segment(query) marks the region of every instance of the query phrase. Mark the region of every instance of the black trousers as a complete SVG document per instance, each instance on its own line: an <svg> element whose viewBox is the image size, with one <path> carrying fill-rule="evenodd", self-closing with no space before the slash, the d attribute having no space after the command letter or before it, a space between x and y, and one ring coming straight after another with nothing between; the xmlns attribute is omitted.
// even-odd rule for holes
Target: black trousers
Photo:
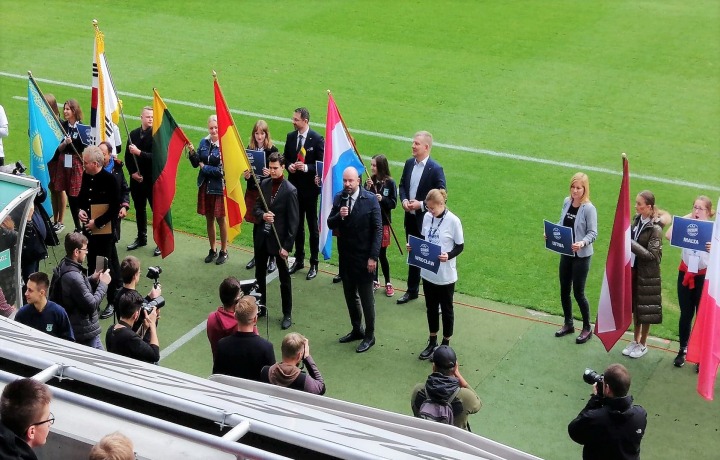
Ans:
<svg viewBox="0 0 720 460"><path fill-rule="evenodd" d="M349 275L344 275L342 279L345 299L349 314L353 332L360 333L363 331L362 320L364 314L365 320L364 336L366 340L374 339L375 322L375 305L372 279L358 281L356 277Z"/></svg>
<svg viewBox="0 0 720 460"><path fill-rule="evenodd" d="M276 256L276 262L280 283L280 287L282 306L282 312L284 316L290 316L292 313L292 292L291 279L287 262L288 261L281 258L278 253L269 253L265 244L255 244L255 275L261 297L261 303L267 306L267 265L269 256ZM262 231L262 227L255 225L254 231Z"/></svg>
<svg viewBox="0 0 720 460"><path fill-rule="evenodd" d="M78 197L73 197L68 194L67 196L71 214L72 219L76 230L82 229L82 227L79 218L79 210L80 210Z"/></svg>
<svg viewBox="0 0 720 460"><path fill-rule="evenodd" d="M677 286L679 307L680 307L679 330L679 343L681 349L688 347L689 338L691 333L693 318L697 312L699 305L703 289L705 279L705 275L695 275L694 279L695 285L694 289L681 285L684 278L685 272L679 270Z"/></svg>
<svg viewBox="0 0 720 460"><path fill-rule="evenodd" d="M429 333L436 334L439 330L439 322L440 316L442 316L443 330L443 337L451 338L454 331L454 314L453 303L455 283L444 285L438 285L423 279L423 288L426 305L426 312L428 323ZM441 313L438 312L438 307L440 307Z"/></svg>
<svg viewBox="0 0 720 460"><path fill-rule="evenodd" d="M572 302L570 297L571 289L580 309L584 330L590 330L589 308L589 304L584 292L586 281L590 266L591 256L585 257L573 257L561 255L559 266L560 294L564 317L564 321L566 325L573 325Z"/></svg>
<svg viewBox="0 0 720 460"><path fill-rule="evenodd" d="M109 268L111 268L112 252L115 252L117 257L117 252L115 246L115 236L111 234L109 235L92 235L88 236L88 248L87 257L88 275L90 276L96 271L96 257L99 256L106 257L109 262ZM116 281L115 276L111 270L111 275L112 279L108 287L107 298L110 304L114 298L115 290L113 286ZM118 278L119 276L119 265L118 267Z"/></svg>
<svg viewBox="0 0 720 460"><path fill-rule="evenodd" d="M417 295L419 291L420 279L420 268L412 265L408 265L407 293L413 295ZM407 240L409 240L409 236L414 236L422 239L421 230L418 225L417 220L415 215L405 212L404 223Z"/></svg>
<svg viewBox="0 0 720 460"><path fill-rule="evenodd" d="M303 262L305 258L305 224L307 223L309 237L310 253L310 264L314 265L319 263L319 232L317 207L318 203L318 195L298 195L299 211L299 221L295 241L295 256L298 262Z"/></svg>
<svg viewBox="0 0 720 460"><path fill-rule="evenodd" d="M144 177L142 183L139 183L131 178L130 181L130 189L136 215L136 222L138 233L138 238L146 240L147 238L147 207L148 203L152 211L152 186L150 182L152 178Z"/></svg>

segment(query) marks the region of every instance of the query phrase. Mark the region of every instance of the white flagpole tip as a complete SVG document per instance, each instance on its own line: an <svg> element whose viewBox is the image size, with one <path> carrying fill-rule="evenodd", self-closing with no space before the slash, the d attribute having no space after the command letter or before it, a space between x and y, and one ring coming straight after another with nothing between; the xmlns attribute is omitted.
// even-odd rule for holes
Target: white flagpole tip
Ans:
<svg viewBox="0 0 720 460"><path fill-rule="evenodd" d="M212 75L215 79L217 76L217 74L215 70L212 70Z"/></svg>
<svg viewBox="0 0 720 460"><path fill-rule="evenodd" d="M29 76L32 76L32 73L29 69L27 72Z"/></svg>
<svg viewBox="0 0 720 460"><path fill-rule="evenodd" d="M625 152L622 153L622 158L625 159L627 159L627 156Z"/></svg>
<svg viewBox="0 0 720 460"><path fill-rule="evenodd" d="M93 25L97 25L98 23L97 19L93 19L92 22Z"/></svg>
<svg viewBox="0 0 720 460"><path fill-rule="evenodd" d="M331 94L331 90L328 89L327 92L329 94Z"/></svg>

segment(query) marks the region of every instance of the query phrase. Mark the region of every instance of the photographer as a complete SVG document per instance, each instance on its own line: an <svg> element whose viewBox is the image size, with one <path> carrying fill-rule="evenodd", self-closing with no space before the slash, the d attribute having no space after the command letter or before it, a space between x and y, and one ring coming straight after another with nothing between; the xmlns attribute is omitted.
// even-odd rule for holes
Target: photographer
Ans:
<svg viewBox="0 0 720 460"><path fill-rule="evenodd" d="M127 256L122 261L120 265L120 273L123 283L123 287L118 291L113 303L117 305L120 298L126 291L135 291L141 275L141 269L140 260L133 256ZM151 301L155 299L160 298L162 294L161 285L156 283L145 298L146 301Z"/></svg>
<svg viewBox="0 0 720 460"><path fill-rule="evenodd" d="M286 335L281 343L282 361L271 366L264 366L261 371L260 381L319 395L323 395L326 390L323 378L310 354L309 340L299 333L294 332ZM302 372L300 367L302 362L307 368L308 373Z"/></svg>
<svg viewBox="0 0 720 460"><path fill-rule="evenodd" d="M106 346L108 351L149 363L156 363L160 360L159 343L156 324L157 316L157 308L153 307L145 308L143 299L137 291L129 290L119 295L117 306L120 319L117 324L108 329L106 336ZM145 342L141 336L133 330L133 325L138 319L142 319L143 326L149 331L149 343Z"/></svg>
<svg viewBox="0 0 720 460"><path fill-rule="evenodd" d="M631 381L630 374L622 364L612 364L605 370L599 390L597 381L593 386L593 394L585 407L568 426L568 433L575 442L583 445L583 459L639 459L641 441L644 435L647 422L647 414L644 408L633 404L633 398L628 393Z"/></svg>

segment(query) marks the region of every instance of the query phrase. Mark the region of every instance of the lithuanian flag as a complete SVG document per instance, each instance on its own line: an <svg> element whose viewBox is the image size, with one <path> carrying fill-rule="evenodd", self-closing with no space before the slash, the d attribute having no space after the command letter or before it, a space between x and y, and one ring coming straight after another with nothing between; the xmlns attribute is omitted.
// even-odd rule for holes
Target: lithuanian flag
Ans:
<svg viewBox="0 0 720 460"><path fill-rule="evenodd" d="M223 166L225 183L224 196L228 230L228 241L232 242L240 232L240 228L246 209L243 191L241 185L241 179L245 171L251 168L246 152L216 78L214 82L214 89L220 146L221 158Z"/></svg>
<svg viewBox="0 0 720 460"><path fill-rule="evenodd" d="M152 176L153 186L153 233L154 239L164 259L174 251L174 240L171 210L171 205L175 195L177 170L182 152L185 146L191 144L185 134L172 117L157 91L153 89L154 96L153 107L154 112L153 135L153 172Z"/></svg>

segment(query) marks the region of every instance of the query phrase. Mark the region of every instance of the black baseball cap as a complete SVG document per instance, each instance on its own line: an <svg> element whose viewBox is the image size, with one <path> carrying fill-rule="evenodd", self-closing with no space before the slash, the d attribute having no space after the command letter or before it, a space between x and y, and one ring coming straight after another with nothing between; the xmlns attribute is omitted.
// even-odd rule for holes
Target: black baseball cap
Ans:
<svg viewBox="0 0 720 460"><path fill-rule="evenodd" d="M454 351L450 346L446 345L441 345L436 348L432 356L431 360L437 368L444 369L453 369L457 363L457 359L456 355Z"/></svg>

